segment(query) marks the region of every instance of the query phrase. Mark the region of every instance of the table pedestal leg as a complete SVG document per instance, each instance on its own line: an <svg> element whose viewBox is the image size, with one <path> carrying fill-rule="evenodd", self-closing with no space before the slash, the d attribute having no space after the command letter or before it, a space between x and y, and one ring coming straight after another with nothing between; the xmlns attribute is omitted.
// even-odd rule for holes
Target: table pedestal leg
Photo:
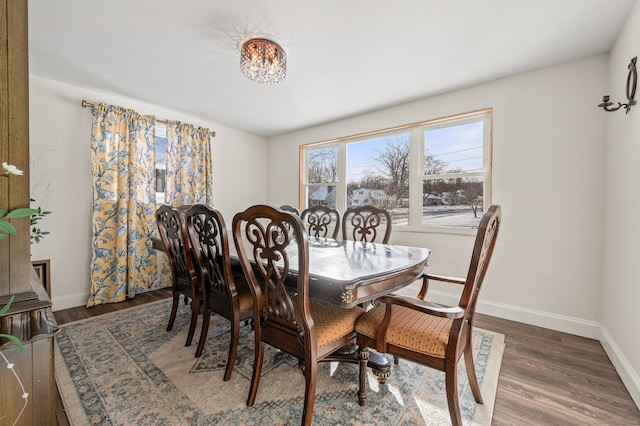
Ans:
<svg viewBox="0 0 640 426"><path fill-rule="evenodd" d="M369 349L369 355L367 365L375 374L380 384L385 384L391 372L391 364L388 359L374 350ZM355 364L359 364L358 351L358 346L354 341L348 345L345 346L322 360L321 362L345 362Z"/></svg>

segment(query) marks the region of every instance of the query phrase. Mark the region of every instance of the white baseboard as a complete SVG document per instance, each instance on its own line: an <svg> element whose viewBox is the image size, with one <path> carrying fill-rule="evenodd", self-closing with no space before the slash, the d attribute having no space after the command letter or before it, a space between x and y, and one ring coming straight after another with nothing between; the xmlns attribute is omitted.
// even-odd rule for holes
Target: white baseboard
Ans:
<svg viewBox="0 0 640 426"><path fill-rule="evenodd" d="M476 308L476 312L518 322L524 323L597 340L600 339L600 323L563 315L507 304L479 299ZM429 300L451 306L456 305L459 301L459 295L429 289Z"/></svg>
<svg viewBox="0 0 640 426"><path fill-rule="evenodd" d="M89 293L76 293L71 295L66 295L62 297L52 297L52 310L53 312L65 309L81 306L85 306L89 298Z"/></svg>
<svg viewBox="0 0 640 426"><path fill-rule="evenodd" d="M640 408L640 377L624 354L618 346L615 341L604 326L601 326L601 336L599 340L617 372L630 394L636 405Z"/></svg>

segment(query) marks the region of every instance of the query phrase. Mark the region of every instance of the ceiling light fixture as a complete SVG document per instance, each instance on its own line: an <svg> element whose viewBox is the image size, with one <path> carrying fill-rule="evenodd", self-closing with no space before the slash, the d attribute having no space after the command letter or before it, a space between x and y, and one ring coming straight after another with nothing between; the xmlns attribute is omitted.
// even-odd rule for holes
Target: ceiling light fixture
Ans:
<svg viewBox="0 0 640 426"><path fill-rule="evenodd" d="M286 76L286 53L282 47L275 42L264 38L250 38L243 41L241 47L241 55L240 68L243 74L249 79L259 83L268 84L276 84L284 80Z"/></svg>

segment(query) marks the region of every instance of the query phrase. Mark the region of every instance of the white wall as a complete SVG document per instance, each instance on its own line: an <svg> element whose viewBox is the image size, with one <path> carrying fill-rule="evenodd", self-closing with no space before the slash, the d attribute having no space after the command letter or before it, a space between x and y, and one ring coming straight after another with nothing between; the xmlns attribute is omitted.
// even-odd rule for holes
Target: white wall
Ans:
<svg viewBox="0 0 640 426"><path fill-rule="evenodd" d="M604 273L602 293L602 343L635 401L640 407L640 308L640 280L638 267L640 256L640 201L638 181L640 162L640 105L636 105L627 115L623 110L611 113L605 113L607 126L605 240ZM603 94L609 94L614 102L626 102L626 90L627 68L631 57L640 56L640 3L637 2L620 33L610 55L608 88ZM636 100L640 100L640 90L636 94Z"/></svg>
<svg viewBox="0 0 640 426"><path fill-rule="evenodd" d="M214 191L214 206L222 211L226 221L230 222L234 214L252 204L265 202L267 142L265 138L221 126L186 114L111 94L98 92L31 75L30 80L30 181L32 196L43 209L54 212L41 221L41 228L52 232L44 240L32 247L32 260L51 259L51 292L54 311L85 304L89 294L89 266L91 258L91 227L92 197L90 153L91 111L80 106L82 98L91 102L104 102L135 110L143 114L155 115L160 118L178 120L209 128L218 134L212 140Z"/></svg>
<svg viewBox="0 0 640 426"><path fill-rule="evenodd" d="M594 338L599 337L600 303L603 255L605 116L596 106L606 89L608 56L599 55L386 109L379 111L271 138L269 144L268 201L273 204L296 203L298 195L298 167L277 167L278 163L298 165L298 145L490 107L493 111L493 202L503 205L503 222L493 259L486 278L478 308L480 312ZM391 242L400 244L426 246L432 250L429 269L434 273L465 276L474 237L428 233L405 233L394 227ZM432 294L438 299L455 303L445 287L434 286Z"/></svg>

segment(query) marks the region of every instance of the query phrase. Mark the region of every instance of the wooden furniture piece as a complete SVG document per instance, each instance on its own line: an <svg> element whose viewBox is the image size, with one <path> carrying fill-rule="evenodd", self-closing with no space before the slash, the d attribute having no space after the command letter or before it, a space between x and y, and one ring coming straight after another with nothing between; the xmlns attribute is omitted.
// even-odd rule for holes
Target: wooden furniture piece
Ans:
<svg viewBox="0 0 640 426"><path fill-rule="evenodd" d="M321 205L310 207L302 211L301 218L305 226L310 237L319 238L327 238L336 239L338 235L340 227L340 215L337 210Z"/></svg>
<svg viewBox="0 0 640 426"><path fill-rule="evenodd" d="M264 205L257 205L235 215L233 221L233 236L242 268L251 286L254 304L255 346L254 369L247 403L248 407L254 404L261 374L265 342L298 358L303 369L305 378L305 392L302 425L311 425L315 395L317 363L353 340L355 336L354 326L357 319L364 311L358 307L346 309L334 304L311 298L309 294L309 256L308 239L301 220L293 214ZM296 263L296 289L287 288L286 283L292 260ZM295 247L289 252L288 247L295 241ZM294 251L297 255L293 258L289 255Z"/></svg>
<svg viewBox="0 0 640 426"><path fill-rule="evenodd" d="M311 297L319 299L348 308L355 307L410 284L423 275L430 253L430 249L377 243L375 244L351 241L324 240L326 241L308 241L309 259L309 292ZM378 355L375 351L370 353L368 365L376 374L382 384L390 372L390 365L386 358ZM286 281L285 285L293 282L294 289L297 284L297 250L293 242L287 250L290 259L288 274L295 279ZM350 352L343 354L334 354L337 361L358 362L355 345ZM157 238L152 236L151 243L155 249L165 251L164 244ZM236 245L230 245L233 270L234 260L238 259ZM251 244L243 239L247 252L252 250Z"/></svg>
<svg viewBox="0 0 640 426"><path fill-rule="evenodd" d="M296 214L298 216L300 216L300 211L296 208L291 205L286 204L279 207L281 208L279 209Z"/></svg>
<svg viewBox="0 0 640 426"><path fill-rule="evenodd" d="M363 304L410 284L423 275L431 251L426 248L384 244L373 244L354 241L338 241L334 240L316 241L308 241L309 259L310 293L312 297L320 299L349 308ZM286 250L290 260L288 274L294 277L298 275L297 262L298 253L294 241ZM232 260L238 258L237 247L230 247ZM244 239L245 250L251 250L251 245Z"/></svg>
<svg viewBox="0 0 640 426"><path fill-rule="evenodd" d="M361 367L359 402L363 406L366 398L364 393L365 377L362 368L367 359L368 347L374 348L379 352L392 354L445 372L446 382L446 391L451 421L454 426L462 425L458 399L457 372L457 362L464 355L466 369L471 389L475 399L479 404L483 402L475 372L472 351L472 328L477 299L495 244L501 220L501 210L499 205L492 205L481 219L466 279L430 275L426 278L464 285L458 307L448 307L423 301L425 289L421 290L417 298L411 298L394 295L383 296L380 300L381 304L370 310L359 319L356 327Z"/></svg>
<svg viewBox="0 0 640 426"><path fill-rule="evenodd" d="M200 339L195 356L200 358L207 338L211 314L216 313L230 321L231 325L230 341L228 359L224 377L224 381L229 381L235 362L239 337L240 321L252 318L253 314L253 301L249 287L243 274L238 274L234 277L231 267L228 236L224 220L220 212L205 205L197 204L184 212L185 221L188 229L196 267L201 285L201 293L203 297L203 318Z"/></svg>
<svg viewBox="0 0 640 426"><path fill-rule="evenodd" d="M168 205L162 205L157 209L156 214L158 232L170 261L172 274L173 302L167 332L172 329L176 316L180 295L184 295L185 304L191 299L191 320L185 346L190 346L194 335L201 299L200 285L194 264L188 233L183 216L183 212Z"/></svg>
<svg viewBox="0 0 640 426"><path fill-rule="evenodd" d="M4 307L13 296L13 302L9 310L0 316L0 334L9 334L18 338L22 343L24 351L6 339L0 339L0 351L14 369L8 369L4 359L0 359L0 424L33 425L54 425L55 419L54 338L59 329L51 311L51 303L31 265L30 248L30 223L28 218L10 220L17 230L17 234L0 240L0 307ZM29 163L29 75L28 52L28 0L0 0L0 84L2 91L0 98L0 162L11 164L23 171L25 175L0 178L0 206L9 211L30 205ZM24 386L24 391L11 372L15 371ZM26 401L22 396L25 391L29 394Z"/></svg>
<svg viewBox="0 0 640 426"><path fill-rule="evenodd" d="M392 221L390 215L386 210L370 205L364 205L353 207L346 210L342 219L342 230L343 240L350 240L366 242L380 242L387 244L391 235L392 225Z"/></svg>

